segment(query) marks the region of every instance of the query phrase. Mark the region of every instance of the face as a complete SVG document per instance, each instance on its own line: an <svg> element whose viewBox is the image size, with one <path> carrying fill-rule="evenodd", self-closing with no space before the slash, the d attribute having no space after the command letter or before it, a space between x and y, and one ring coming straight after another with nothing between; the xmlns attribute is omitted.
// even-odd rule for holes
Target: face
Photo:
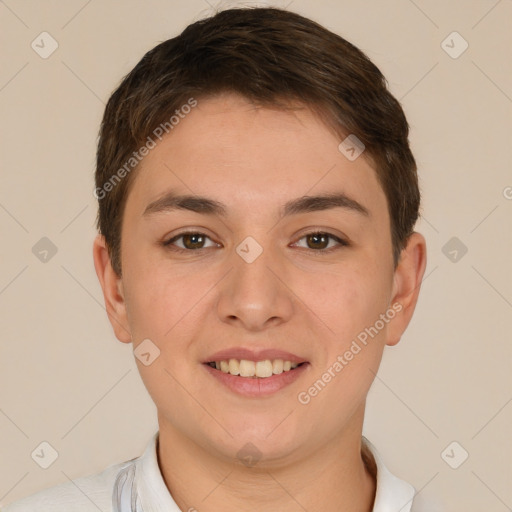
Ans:
<svg viewBox="0 0 512 512"><path fill-rule="evenodd" d="M142 161L129 193L123 220L121 254L123 279L115 279L107 262L101 268L98 243L96 251L97 269L110 279L101 279L114 329L120 341L132 342L135 350L145 339L144 352L159 354L148 366L136 359L143 381L158 409L160 430L177 432L225 460L232 459L251 441L267 461L292 460L313 453L325 442L361 424L365 398L380 362L384 345L396 343L408 323L412 310L425 260L404 258L414 263L394 270L387 200L370 163L362 156L351 162L338 148L341 141L306 108L292 112L257 108L237 96L225 95L203 100ZM276 372L272 377L252 378L225 374L226 368L251 373L250 360L259 372ZM281 360L304 364L280 374ZM207 362L225 360L219 371ZM116 293L107 289L115 281ZM181 201L176 196L193 196Z"/></svg>

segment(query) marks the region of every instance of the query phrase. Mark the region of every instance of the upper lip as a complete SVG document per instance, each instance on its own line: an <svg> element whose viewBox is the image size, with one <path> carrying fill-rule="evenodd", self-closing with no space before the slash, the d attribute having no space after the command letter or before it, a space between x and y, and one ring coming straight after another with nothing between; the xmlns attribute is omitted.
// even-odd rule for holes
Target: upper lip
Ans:
<svg viewBox="0 0 512 512"><path fill-rule="evenodd" d="M232 359L256 361L281 359L299 364L303 362L307 362L306 359L292 353L285 351L273 349L253 350L242 347L232 347L234 348L225 349L212 354L201 362L206 363Z"/></svg>

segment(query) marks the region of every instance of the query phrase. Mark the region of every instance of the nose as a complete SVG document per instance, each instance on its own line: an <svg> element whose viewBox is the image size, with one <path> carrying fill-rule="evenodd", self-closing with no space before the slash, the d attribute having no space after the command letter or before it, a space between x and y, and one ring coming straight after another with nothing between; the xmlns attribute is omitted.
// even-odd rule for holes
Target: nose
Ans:
<svg viewBox="0 0 512 512"><path fill-rule="evenodd" d="M287 321L292 317L294 308L293 294L289 276L284 267L284 263L275 252L265 249L253 260L250 253L256 249L249 243L248 247L241 245L231 258L232 268L220 285L217 307L217 313L221 321L233 324L238 324L246 330L254 332L264 330L271 325L276 326Z"/></svg>

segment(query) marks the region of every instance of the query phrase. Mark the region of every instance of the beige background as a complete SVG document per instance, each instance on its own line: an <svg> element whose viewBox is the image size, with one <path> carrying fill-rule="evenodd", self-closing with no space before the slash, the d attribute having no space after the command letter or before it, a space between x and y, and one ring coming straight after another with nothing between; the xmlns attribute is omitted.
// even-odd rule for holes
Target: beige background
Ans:
<svg viewBox="0 0 512 512"><path fill-rule="evenodd" d="M430 258L416 314L400 345L387 349L381 370L370 393L364 434L378 447L390 469L450 511L504 511L512 509L512 385L511 381L512 245L512 83L511 34L512 4L511 0L433 1L289 0L272 4L286 6L319 22L362 48L387 76L392 92L401 100L411 125L411 143L419 165L424 215L417 229L427 237ZM180 32L187 24L213 12L206 1L7 0L0 4L0 43L3 64L0 70L1 142L0 231L1 386L0 391L0 504L6 504L36 491L76 477L98 472L108 465L138 456L157 427L155 408L140 379L130 348L116 340L108 323L92 261L96 203L92 193L96 138L104 104L118 82L152 46ZM49 442L59 453L56 462L44 471L30 456L43 440ZM42 31L48 31L60 46L48 59L42 59L30 46ZM470 454L458 469L451 469L440 454L455 440ZM470 46L457 58L449 57L440 43L456 30ZM58 252L44 264L31 250L42 237L50 238ZM443 253L443 247L454 236L468 249L455 263ZM460 461L461 448L456 447L447 460ZM461 40L448 41L454 52L461 48Z"/></svg>

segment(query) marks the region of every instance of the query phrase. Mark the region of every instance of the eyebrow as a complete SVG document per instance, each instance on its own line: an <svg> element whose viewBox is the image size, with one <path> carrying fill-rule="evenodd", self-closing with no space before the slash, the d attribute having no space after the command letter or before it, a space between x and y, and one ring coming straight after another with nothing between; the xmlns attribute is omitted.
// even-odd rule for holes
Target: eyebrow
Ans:
<svg viewBox="0 0 512 512"><path fill-rule="evenodd" d="M156 213L169 212L175 210L185 210L207 215L216 215L226 218L228 209L225 204L215 200L206 197L194 195L178 195L171 192L158 199L150 203L144 210L143 216L149 216ZM303 196L289 201L283 206L281 217L285 217L298 214L325 210L335 208L343 208L360 214L369 217L370 213L368 209L355 200L342 193L333 193L311 196Z"/></svg>

